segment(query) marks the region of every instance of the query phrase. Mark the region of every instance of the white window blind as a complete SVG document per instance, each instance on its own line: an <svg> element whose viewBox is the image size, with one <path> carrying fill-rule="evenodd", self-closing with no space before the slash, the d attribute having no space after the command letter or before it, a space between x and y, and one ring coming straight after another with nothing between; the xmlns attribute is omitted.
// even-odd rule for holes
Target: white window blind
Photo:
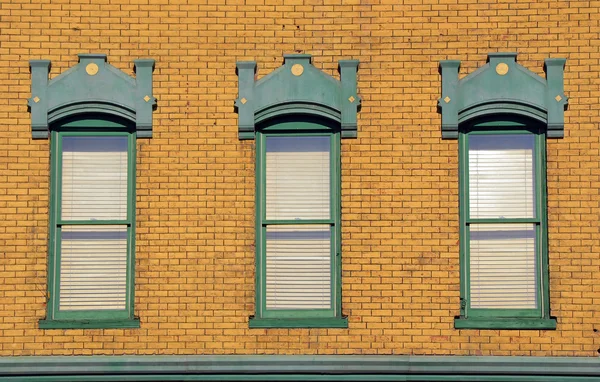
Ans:
<svg viewBox="0 0 600 382"><path fill-rule="evenodd" d="M126 308L127 256L127 226L97 225L86 225L84 226L63 226L61 230L60 261L60 310L64 311L117 309L121 310Z"/></svg>
<svg viewBox="0 0 600 382"><path fill-rule="evenodd" d="M331 227L327 225L308 225L270 226L266 228L266 308L271 309L330 309L331 302Z"/></svg>
<svg viewBox="0 0 600 382"><path fill-rule="evenodd" d="M537 307L537 287L535 226L531 224L471 224L470 229L470 300L471 308L522 309L532 309Z"/></svg>
<svg viewBox="0 0 600 382"><path fill-rule="evenodd" d="M527 134L509 134L505 135L470 135L469 140L469 219L498 219L498 224L469 224L470 305L473 308L516 309L534 309L537 305L536 224L518 224L510 221L516 218L536 218L535 189L534 136Z"/></svg>
<svg viewBox="0 0 600 382"><path fill-rule="evenodd" d="M74 137L68 136L63 138L61 216L63 220L127 220L127 174L128 162L127 137Z"/></svg>
<svg viewBox="0 0 600 382"><path fill-rule="evenodd" d="M330 219L330 136L312 136L310 137L267 137L266 142L266 216L268 220L299 219Z"/></svg>
<svg viewBox="0 0 600 382"><path fill-rule="evenodd" d="M533 137L528 135L514 135L502 136L484 135L478 136L470 136L469 147L469 202L470 218L531 218L535 216L534 170L533 155Z"/></svg>

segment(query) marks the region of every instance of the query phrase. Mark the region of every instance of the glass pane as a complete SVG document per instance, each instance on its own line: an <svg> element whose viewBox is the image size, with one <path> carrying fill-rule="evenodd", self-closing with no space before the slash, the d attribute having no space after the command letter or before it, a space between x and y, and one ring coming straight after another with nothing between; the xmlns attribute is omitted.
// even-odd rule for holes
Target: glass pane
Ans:
<svg viewBox="0 0 600 382"><path fill-rule="evenodd" d="M311 136L309 137L266 137L266 218L275 220L292 219L330 219L330 136Z"/></svg>
<svg viewBox="0 0 600 382"><path fill-rule="evenodd" d="M88 310L125 309L126 305L127 257L127 226L101 226L87 225L85 226L63 226L61 232L60 275L60 298L59 311Z"/></svg>
<svg viewBox="0 0 600 382"><path fill-rule="evenodd" d="M292 226L267 226L266 233L266 306L269 309L329 309L331 305L331 227L327 225L294 225Z"/></svg>
<svg viewBox="0 0 600 382"><path fill-rule="evenodd" d="M470 304L472 308L521 309L532 309L537 308L537 268L535 224L495 224L491 225L473 224L470 227Z"/></svg>
<svg viewBox="0 0 600 382"><path fill-rule="evenodd" d="M469 203L470 218L535 218L535 170L534 155L535 137L530 134L515 134L511 135L469 135Z"/></svg>
<svg viewBox="0 0 600 382"><path fill-rule="evenodd" d="M99 136L91 137L78 137L68 136L62 138L62 183L61 214L62 220L127 220L127 194L128 140L126 136L103 137Z"/></svg>

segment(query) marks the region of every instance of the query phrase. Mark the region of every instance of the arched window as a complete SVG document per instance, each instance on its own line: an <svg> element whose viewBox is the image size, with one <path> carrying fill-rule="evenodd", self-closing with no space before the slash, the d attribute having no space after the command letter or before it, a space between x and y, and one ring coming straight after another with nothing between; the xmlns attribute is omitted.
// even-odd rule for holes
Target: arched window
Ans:
<svg viewBox="0 0 600 382"><path fill-rule="evenodd" d="M240 116L240 139L256 139L256 314L249 322L250 328L277 327L347 327L347 320L341 313L341 271L340 138L356 136L356 111L360 101L356 93L356 79L357 61L340 62L341 82L329 77L311 65L309 55L288 55L282 68L254 83L254 63L238 63L240 79L240 94L236 103Z"/></svg>
<svg viewBox="0 0 600 382"><path fill-rule="evenodd" d="M463 329L554 329L557 321L550 316L548 265L547 203L546 186L546 137L562 137L563 115L567 100L562 87L562 72L565 60L559 59L546 60L547 81L542 79L516 63L516 53L489 54L488 64L458 82L458 61L443 61L441 65L443 80L442 98L440 102L443 119L443 137L459 139L461 304L461 315L455 321L455 327Z"/></svg>
<svg viewBox="0 0 600 382"><path fill-rule="evenodd" d="M48 82L49 60L32 61L32 96L30 103L34 138L46 138L50 133L51 147L51 181L47 318L40 321L40 328L94 328L139 327L139 320L134 317L135 198L136 138L151 136L152 107L155 102L151 92L152 60L136 60L137 80L132 79L106 63L105 55L80 55L80 62L76 67Z"/></svg>

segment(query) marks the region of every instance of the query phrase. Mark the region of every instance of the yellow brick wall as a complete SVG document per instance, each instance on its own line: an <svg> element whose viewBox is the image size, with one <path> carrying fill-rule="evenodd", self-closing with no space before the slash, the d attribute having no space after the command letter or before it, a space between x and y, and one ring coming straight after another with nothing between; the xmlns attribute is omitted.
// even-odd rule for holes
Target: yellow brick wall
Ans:
<svg viewBox="0 0 600 382"><path fill-rule="evenodd" d="M416 354L598 356L600 321L600 194L600 1L452 0L92 0L0 0L0 355L175 354ZM461 59L461 77L483 65L488 52L518 51L518 62L542 76L543 58L566 57L565 92L570 98L564 138L548 140L549 252L552 314L558 317L557 331L453 330L453 317L459 314L458 191L457 141L442 139L436 105L440 92L439 59ZM154 113L154 138L138 140L135 310L142 328L122 330L38 330L37 321L45 316L48 218L49 141L32 140L27 100L30 95L29 59L52 59L51 78L77 63L77 53L106 53L111 64L131 75L134 58L155 58L154 87L159 107ZM248 316L254 313L254 141L239 141L233 102L237 94L236 60L257 60L259 77L282 65L283 53L312 53L315 66L335 76L338 59L360 59L358 90L363 100L357 140L342 140L343 312L349 316L349 329L248 329Z"/></svg>

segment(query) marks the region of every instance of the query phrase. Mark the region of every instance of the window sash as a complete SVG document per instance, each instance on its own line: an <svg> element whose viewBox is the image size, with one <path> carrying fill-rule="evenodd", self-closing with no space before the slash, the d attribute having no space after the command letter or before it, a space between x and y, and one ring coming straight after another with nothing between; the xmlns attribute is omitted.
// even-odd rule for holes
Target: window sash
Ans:
<svg viewBox="0 0 600 382"><path fill-rule="evenodd" d="M338 255L339 251L339 194L339 133L324 133L316 131L291 133L282 131L276 132L259 133L257 137L257 258L257 298L256 313L258 317L267 318L318 318L331 317L341 314L339 298L340 289L339 280L340 274L339 270L340 260ZM267 229L282 229L287 226L309 227L312 225L324 225L329 226L331 231L330 249L330 303L328 308L316 308L302 309L285 307L273 310L273 306L267 307L267 233ZM300 219L287 219L287 215L280 219L274 219L271 215L267 220L267 186L266 181L267 167L266 138L279 136L284 137L300 137L323 136L330 137L328 161L329 173L329 185L328 200L329 213L312 218L308 216Z"/></svg>
<svg viewBox="0 0 600 382"><path fill-rule="evenodd" d="M461 251L462 255L461 270L461 295L465 297L467 303L461 307L463 315L471 317L493 318L512 317L541 317L548 310L547 275L543 269L547 269L547 259L545 255L547 250L545 217L546 213L544 188L545 188L544 164L545 158L544 150L545 136L524 130L503 130L499 129L494 131L472 131L460 134L461 178L460 186L461 204ZM470 227L476 225L509 225L518 223L531 223L535 228L535 258L536 298L537 308L478 308L472 304L470 279L471 275L470 262ZM502 135L505 134L533 134L534 140L533 158L534 212L533 216L528 217L488 218L490 217L476 218L470 217L469 158L469 137L475 135Z"/></svg>
<svg viewBox="0 0 600 382"><path fill-rule="evenodd" d="M133 261L135 227L133 223L135 212L135 134L124 132L85 131L69 132L53 131L51 143L52 153L51 187L54 191L50 210L52 223L50 229L51 240L48 282L49 299L48 310L48 318L56 320L100 320L133 319L133 280L134 276ZM122 214L113 220L62 220L62 209L63 137L114 137L116 136L127 137L127 143L127 177L126 214ZM112 225L118 226L123 230L126 244L122 244L125 248L125 287L123 291L125 299L124 304L100 309L70 310L61 309L61 267L63 259L61 248L62 243L61 236L64 228L73 227L78 227L85 230L85 227L99 226L103 230ZM123 278L121 273L121 283Z"/></svg>

